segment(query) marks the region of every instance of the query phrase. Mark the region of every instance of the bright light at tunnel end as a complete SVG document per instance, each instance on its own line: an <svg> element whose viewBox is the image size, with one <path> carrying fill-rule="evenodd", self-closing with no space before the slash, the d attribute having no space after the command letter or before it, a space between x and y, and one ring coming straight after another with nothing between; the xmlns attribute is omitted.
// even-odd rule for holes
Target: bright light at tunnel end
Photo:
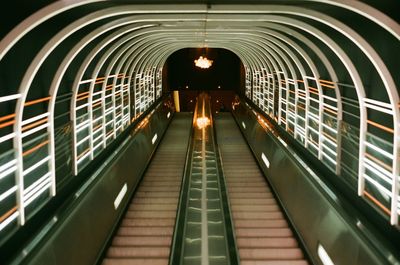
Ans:
<svg viewBox="0 0 400 265"><path fill-rule="evenodd" d="M201 117L197 118L196 122L198 129L202 129L208 126L209 124L210 126L210 119L207 117Z"/></svg>
<svg viewBox="0 0 400 265"><path fill-rule="evenodd" d="M203 69L207 69L212 66L213 60L209 60L208 58L201 56L198 58L200 59L194 60L195 66Z"/></svg>

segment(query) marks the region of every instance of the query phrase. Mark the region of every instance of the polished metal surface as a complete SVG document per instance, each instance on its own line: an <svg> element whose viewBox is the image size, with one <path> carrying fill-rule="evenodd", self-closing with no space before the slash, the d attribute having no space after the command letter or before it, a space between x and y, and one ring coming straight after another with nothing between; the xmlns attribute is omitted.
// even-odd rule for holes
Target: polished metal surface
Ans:
<svg viewBox="0 0 400 265"><path fill-rule="evenodd" d="M194 115L195 125L193 135L193 151L191 159L191 173L189 177L188 196L187 207L185 219L185 227L183 237L184 242L181 257L180 264L219 265L230 264L228 249L228 245L224 220L223 204L221 197L221 190L219 180L219 174L217 166L216 153L214 142L213 128L211 124L211 120L210 97L203 93L198 96Z"/></svg>

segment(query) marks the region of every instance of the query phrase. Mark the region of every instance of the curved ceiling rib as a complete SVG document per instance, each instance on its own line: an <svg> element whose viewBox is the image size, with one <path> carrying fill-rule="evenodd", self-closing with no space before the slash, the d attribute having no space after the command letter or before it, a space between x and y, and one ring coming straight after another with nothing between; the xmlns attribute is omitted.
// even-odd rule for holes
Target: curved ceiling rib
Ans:
<svg viewBox="0 0 400 265"><path fill-rule="evenodd" d="M6 113L15 120L3 126L13 126L13 132L0 136L0 143L10 141L16 152L15 159L0 167L9 170L8 165L15 164L17 204L15 217L22 226L26 219L24 215L24 177L34 169L25 166L23 156L34 152L25 150L28 142L24 137L46 129L45 145L49 154L39 162L48 165L46 179L52 197L56 192L55 157L55 117L57 97L66 91L66 80L72 80L70 110L72 125L74 174L78 174L83 161L89 161L146 109L161 95L161 71L168 57L178 49L210 47L222 48L232 51L243 61L246 74L245 94L261 109L307 148L315 150L314 155L321 161L329 160L331 170L339 175L349 168L342 169L341 142L347 136L342 130L343 122L357 130L358 167L350 173L356 175L358 196L369 195L370 186L377 188L383 202L377 205L390 215L391 224L398 225L399 209L400 138L399 87L393 74L395 66L387 63L388 57L374 44L369 42L371 37L359 32L331 10L345 10L378 26L393 39L400 40L400 26L391 18L375 8L359 1L305 0L296 5L117 5L99 5L107 1L86 0L56 1L27 18L0 41L0 65L5 64L35 36L35 30L45 26L53 19L59 21L62 14L81 10L90 6L93 11L85 11L85 15L61 28L33 53L29 64L21 67L13 80L18 86L9 88L10 94L0 98L0 103L15 102L15 113ZM374 81L380 90L381 100L376 99L370 84L366 80L362 60L357 59L358 54L365 58ZM47 109L36 116L29 116L27 106L48 101ZM50 79L44 77L43 71L53 61L58 63ZM45 98L31 101L38 94L34 88L39 83L44 85L40 89ZM389 143L385 148L373 145L370 138ZM351 53L347 44L357 47L357 55ZM376 129L385 131L386 135L381 139ZM80 144L89 146L83 152ZM356 116L356 121L350 120L349 115ZM110 129L110 117L115 120ZM348 112L350 100L353 110Z"/></svg>

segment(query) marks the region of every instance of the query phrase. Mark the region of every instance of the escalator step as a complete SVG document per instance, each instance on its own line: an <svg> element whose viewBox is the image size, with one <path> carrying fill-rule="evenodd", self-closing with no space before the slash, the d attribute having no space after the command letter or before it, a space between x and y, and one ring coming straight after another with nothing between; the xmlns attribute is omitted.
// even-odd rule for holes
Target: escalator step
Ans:
<svg viewBox="0 0 400 265"><path fill-rule="evenodd" d="M233 205L232 207L232 211L237 212L269 212L278 211L280 210L278 205L276 204L271 204L267 205Z"/></svg>
<svg viewBox="0 0 400 265"><path fill-rule="evenodd" d="M237 244L239 248L243 248L241 247L248 248L293 248L298 246L297 242L294 238L290 237L285 237L283 238L238 238L237 240Z"/></svg>
<svg viewBox="0 0 400 265"><path fill-rule="evenodd" d="M228 191L231 192L241 192L256 193L269 192L271 191L267 188L263 187L250 187L246 186L238 187L234 187L230 186L229 188L228 186Z"/></svg>
<svg viewBox="0 0 400 265"><path fill-rule="evenodd" d="M173 233L181 183L187 144L189 136L191 121L191 117L187 115L182 118L174 119L171 124L157 150L136 192L114 237L103 261L102 265L168 265L169 256ZM179 141L176 140L178 134Z"/></svg>
<svg viewBox="0 0 400 265"><path fill-rule="evenodd" d="M307 265L308 263L304 258L302 251L298 246L297 242L267 182L259 169L251 152L230 113L222 114L215 119L216 123L217 139L219 144L225 179L235 232L237 245L239 253L241 265Z"/></svg>
<svg viewBox="0 0 400 265"><path fill-rule="evenodd" d="M133 199L132 204L137 204L135 203L142 204L173 204L177 205L178 201L178 198L145 198L141 197L143 198L134 198L134 201Z"/></svg>
<svg viewBox="0 0 400 265"><path fill-rule="evenodd" d="M267 212L248 212L242 211L240 212L233 212L233 217L238 220L241 219L246 219L244 220L253 219L264 219L268 220L275 219L279 219L283 218L283 214L279 211Z"/></svg>
<svg viewBox="0 0 400 265"><path fill-rule="evenodd" d="M156 186L161 187L179 186L180 188L181 182L179 181L168 181L152 180L147 179L141 183L141 187L151 187Z"/></svg>
<svg viewBox="0 0 400 265"><path fill-rule="evenodd" d="M180 194L168 192L156 192L158 193L150 192L146 192L138 191L135 195L136 197L141 198L178 198Z"/></svg>
<svg viewBox="0 0 400 265"><path fill-rule="evenodd" d="M173 226L175 222L175 218L162 218L158 219L150 218L124 218L122 222L121 221L121 226L136 226L140 227L153 226L157 227L168 226Z"/></svg>
<svg viewBox="0 0 400 265"><path fill-rule="evenodd" d="M119 236L171 236L173 233L173 227L124 227L120 227L117 232L118 237Z"/></svg>
<svg viewBox="0 0 400 265"><path fill-rule="evenodd" d="M255 260L289 260L302 259L303 255L300 249L298 248L240 248L239 251L241 259L246 260L246 259Z"/></svg>
<svg viewBox="0 0 400 265"><path fill-rule="evenodd" d="M167 237L153 236L115 236L112 242L113 246L142 246L151 247L158 246L169 247L171 244L171 238Z"/></svg>
<svg viewBox="0 0 400 265"><path fill-rule="evenodd" d="M259 188L263 187L265 189L263 190L268 190L268 187L264 180L260 180L249 182L248 180L244 179L241 181L235 181L235 182L231 180L227 183L229 183L229 187L232 188L241 187L239 188L255 187Z"/></svg>
<svg viewBox="0 0 400 265"><path fill-rule="evenodd" d="M166 192L179 192L180 188L180 186L142 186L137 190L140 192L159 192L157 191Z"/></svg>
<svg viewBox="0 0 400 265"><path fill-rule="evenodd" d="M121 258L115 259L110 259L106 258L103 262L103 265L168 265L168 258L164 258L154 259L156 258L148 259L119 259Z"/></svg>
<svg viewBox="0 0 400 265"><path fill-rule="evenodd" d="M245 199L256 198L264 198L266 199L271 198L273 197L271 193L267 193L263 192L259 193L255 193L237 192L230 192L229 194L230 198L241 198Z"/></svg>
<svg viewBox="0 0 400 265"><path fill-rule="evenodd" d="M114 258L148 258L146 257L153 258L168 258L170 250L169 247L115 247L111 246L108 250L107 255L107 257Z"/></svg>
<svg viewBox="0 0 400 265"><path fill-rule="evenodd" d="M288 226L287 222L283 219L269 220L250 219L248 220L236 220L235 223L235 227L240 228L287 228Z"/></svg>
<svg viewBox="0 0 400 265"><path fill-rule="evenodd" d="M276 203L275 199L271 198L266 199L260 198L261 199L254 198L250 199L240 198L230 198L230 201L232 205L267 205L276 204Z"/></svg>
<svg viewBox="0 0 400 265"><path fill-rule="evenodd" d="M126 213L126 217L129 218L171 218L175 218L176 214L176 212L174 211L127 211Z"/></svg>
<svg viewBox="0 0 400 265"><path fill-rule="evenodd" d="M278 260L241 260L241 265L308 265L308 262L304 260L284 260L286 261Z"/></svg>
<svg viewBox="0 0 400 265"><path fill-rule="evenodd" d="M177 207L177 205L175 204L142 204L134 203L129 206L129 211L176 211Z"/></svg>
<svg viewBox="0 0 400 265"><path fill-rule="evenodd" d="M270 238L279 237L289 237L293 236L291 230L288 228L238 228L234 231L236 231L236 236L239 237L257 237L255 238L264 237L272 237Z"/></svg>

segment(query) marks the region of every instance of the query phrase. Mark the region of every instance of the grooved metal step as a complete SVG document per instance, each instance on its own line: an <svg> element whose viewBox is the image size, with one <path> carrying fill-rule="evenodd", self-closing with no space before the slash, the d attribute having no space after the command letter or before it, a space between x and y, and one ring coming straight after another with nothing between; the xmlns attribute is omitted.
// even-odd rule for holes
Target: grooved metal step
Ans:
<svg viewBox="0 0 400 265"><path fill-rule="evenodd" d="M169 259L171 243L174 227L182 176L186 153L187 144L189 137L192 118L190 114L179 113L176 114L167 131L151 163L144 176L141 184L137 190L114 237L103 261L103 265L167 265Z"/></svg>
<svg viewBox="0 0 400 265"><path fill-rule="evenodd" d="M245 265L307 265L308 263L305 259L303 254L268 185L257 165L233 118L230 113L220 113L215 119L217 135L217 141L219 145L224 173L235 231L236 241L240 258L240 264Z"/></svg>

